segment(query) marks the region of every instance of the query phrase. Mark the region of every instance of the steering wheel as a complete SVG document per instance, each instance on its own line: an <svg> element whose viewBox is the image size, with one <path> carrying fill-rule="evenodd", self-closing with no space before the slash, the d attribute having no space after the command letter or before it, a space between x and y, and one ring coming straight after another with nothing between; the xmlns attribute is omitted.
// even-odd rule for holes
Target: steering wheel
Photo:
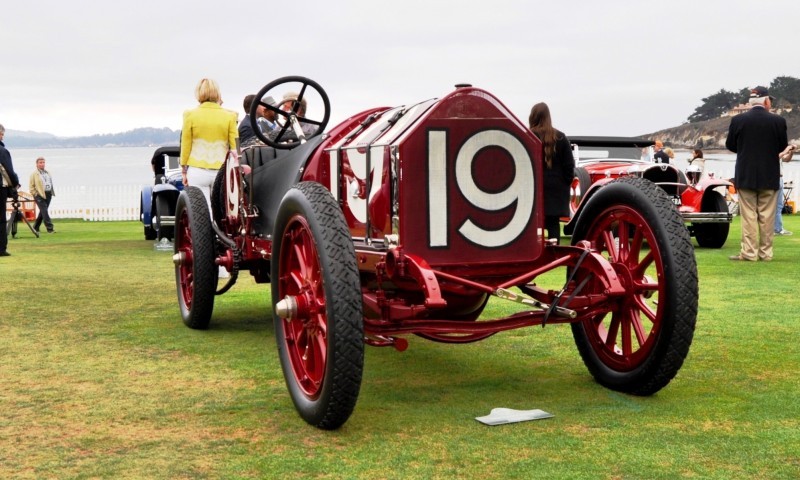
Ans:
<svg viewBox="0 0 800 480"><path fill-rule="evenodd" d="M306 77L300 76L285 76L277 79L267 84L258 92L249 112L251 125L254 132L261 141L276 149L291 149L322 133L327 125L330 115L330 104L328 96L322 87L316 82ZM322 100L324 110L322 120L316 120L301 116L297 114L301 106L301 102L306 95L309 88L314 91ZM302 84L296 99L284 101L278 99L278 105L270 105L264 102L263 98L271 91L282 85L291 83ZM257 121L257 110L260 105L276 114L277 125L276 129L277 133L273 133L268 136L262 133ZM311 135L305 135L300 128L301 124L315 125L316 129ZM283 104L291 102L290 109L286 111L280 108ZM282 94L277 97L283 98Z"/></svg>

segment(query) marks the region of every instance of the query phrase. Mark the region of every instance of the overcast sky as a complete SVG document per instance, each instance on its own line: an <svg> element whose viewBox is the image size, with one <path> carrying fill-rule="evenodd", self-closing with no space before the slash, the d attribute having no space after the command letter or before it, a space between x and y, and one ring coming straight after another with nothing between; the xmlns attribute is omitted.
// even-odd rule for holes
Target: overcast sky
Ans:
<svg viewBox="0 0 800 480"><path fill-rule="evenodd" d="M318 81L330 96L333 124L367 108L409 104L448 93L456 83L470 83L494 94L525 122L532 104L545 100L550 106L555 126L570 135L639 135L682 124L704 98L724 88L733 91L769 82L778 75L800 77L800 5L797 0L743 2L734 0L582 1L539 2L531 0L327 0L275 1L141 0L125 2L27 0L2 2L0 15L0 121L7 129L46 132L61 136L115 133L141 127L181 128L182 111L195 106L194 87L202 76L219 82L226 107L241 112L241 99L282 75L303 75Z"/></svg>

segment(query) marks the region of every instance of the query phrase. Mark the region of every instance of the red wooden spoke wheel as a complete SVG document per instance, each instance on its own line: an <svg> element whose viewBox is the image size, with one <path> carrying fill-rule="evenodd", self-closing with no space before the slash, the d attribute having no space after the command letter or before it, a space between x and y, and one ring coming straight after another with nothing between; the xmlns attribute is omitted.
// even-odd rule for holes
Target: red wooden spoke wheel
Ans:
<svg viewBox="0 0 800 480"><path fill-rule="evenodd" d="M692 340L697 311L697 270L691 240L680 216L665 193L650 181L626 176L603 187L589 200L576 225L573 241L587 240L608 259L627 291L624 296L611 298L602 313L593 313L580 322L572 324L574 338L585 364L598 382L612 389L640 395L649 395L663 388L677 373L685 358ZM593 293L603 295L601 282L591 276L582 294ZM579 284L592 273L579 269L575 282Z"/></svg>
<svg viewBox="0 0 800 480"><path fill-rule="evenodd" d="M666 285L658 280L664 272L664 268L658 245L651 230L639 212L625 205L618 205L605 210L599 219L591 227L586 239L594 242L593 246L605 254L629 292L626 296L617 300L611 312L592 317L587 335L595 352L604 364L618 371L631 371L643 362L651 352L663 321L664 309L659 309L659 300Z"/></svg>
<svg viewBox="0 0 800 480"><path fill-rule="evenodd" d="M283 324L284 338L294 378L304 395L312 399L318 398L324 375L328 351L327 336L328 321L326 314L326 302L317 250L307 222L302 216L293 216L284 232L284 240L290 247L283 250L283 254L280 258L281 271L287 273L280 279L282 296L290 295L296 298L300 319Z"/></svg>
<svg viewBox="0 0 800 480"><path fill-rule="evenodd" d="M207 328L212 314L218 271L215 262L214 235L211 225L207 204L203 194L197 187L188 187L179 197L176 208L175 247L173 259L175 266L175 270L178 301L184 323L191 328L202 329Z"/></svg>
<svg viewBox="0 0 800 480"><path fill-rule="evenodd" d="M364 357L364 336L360 282L353 244L341 209L328 190L315 182L301 182L285 195L278 212L273 237L272 278L272 294L275 317L276 340L285 380L298 413L309 423L320 428L331 429L338 428L348 419L354 408L360 388Z"/></svg>

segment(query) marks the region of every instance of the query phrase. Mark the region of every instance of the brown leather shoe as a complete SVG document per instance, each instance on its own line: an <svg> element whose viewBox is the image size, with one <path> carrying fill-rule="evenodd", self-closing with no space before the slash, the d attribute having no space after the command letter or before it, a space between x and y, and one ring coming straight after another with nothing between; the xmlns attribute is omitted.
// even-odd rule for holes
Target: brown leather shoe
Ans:
<svg viewBox="0 0 800 480"><path fill-rule="evenodd" d="M729 260L734 261L752 261L754 262L758 260L756 259L749 259L745 258L740 255L733 255L729 257Z"/></svg>

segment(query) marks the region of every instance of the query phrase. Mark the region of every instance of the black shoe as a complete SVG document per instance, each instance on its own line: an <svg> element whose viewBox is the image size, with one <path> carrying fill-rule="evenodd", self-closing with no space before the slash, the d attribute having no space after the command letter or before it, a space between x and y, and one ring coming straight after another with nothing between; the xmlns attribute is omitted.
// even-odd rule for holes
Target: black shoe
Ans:
<svg viewBox="0 0 800 480"><path fill-rule="evenodd" d="M11 256L11 254L6 251L2 251L4 252L0 252L0 257L5 256Z"/></svg>
<svg viewBox="0 0 800 480"><path fill-rule="evenodd" d="M51 233L56 233L56 231L54 230L49 230L47 233L53 234Z"/></svg>

